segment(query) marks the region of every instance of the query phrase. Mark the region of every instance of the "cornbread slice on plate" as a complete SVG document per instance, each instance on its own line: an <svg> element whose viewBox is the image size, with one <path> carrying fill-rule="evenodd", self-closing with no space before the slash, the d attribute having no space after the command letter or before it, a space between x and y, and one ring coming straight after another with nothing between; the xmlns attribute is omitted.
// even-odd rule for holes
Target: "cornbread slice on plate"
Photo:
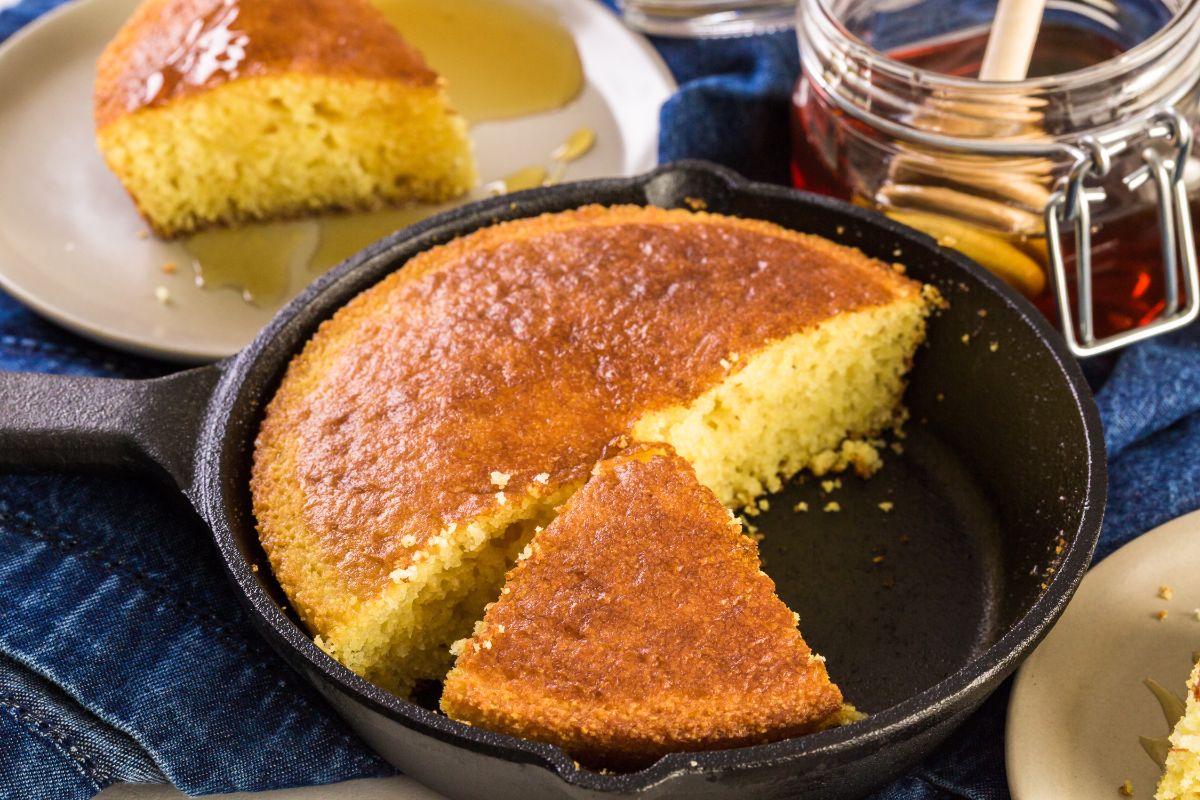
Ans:
<svg viewBox="0 0 1200 800"><path fill-rule="evenodd" d="M1175 725L1169 738L1171 747L1167 755L1164 774L1160 781L1155 796L1155 800L1200 800L1200 662L1194 668L1187 683L1187 696L1184 714Z"/></svg>
<svg viewBox="0 0 1200 800"><path fill-rule="evenodd" d="M556 744L586 765L625 768L642 766L667 753L761 743L810 732L842 714L842 695L829 679L823 659L811 652L797 629L797 618L775 594L773 581L759 569L758 548L710 490L700 484L689 464L666 445L636 445L597 465L590 480L568 500L557 518L534 538L469 640L457 643L457 664L447 677L440 705L451 718L496 731Z"/></svg>
<svg viewBox="0 0 1200 800"><path fill-rule="evenodd" d="M487 603L496 598L511 560L582 484L616 438L668 443L691 464L699 479L727 507L752 499L801 469L875 468L879 457L864 442L895 422L906 375L932 301L921 286L861 252L761 221L653 208L595 206L495 225L418 255L407 266L358 296L325 322L291 364L265 414L253 456L252 495L260 536L275 575L321 647L351 669L392 692L407 693L419 678L441 679L453 663L448 645L468 635Z"/></svg>
<svg viewBox="0 0 1200 800"><path fill-rule="evenodd" d="M412 200L441 201L463 194L476 182L476 172L464 121L451 109L441 80L367 0L146 0L103 52L98 64L94 96L94 118L99 149L154 231L166 238L213 225L300 215L326 209L362 209Z"/></svg>

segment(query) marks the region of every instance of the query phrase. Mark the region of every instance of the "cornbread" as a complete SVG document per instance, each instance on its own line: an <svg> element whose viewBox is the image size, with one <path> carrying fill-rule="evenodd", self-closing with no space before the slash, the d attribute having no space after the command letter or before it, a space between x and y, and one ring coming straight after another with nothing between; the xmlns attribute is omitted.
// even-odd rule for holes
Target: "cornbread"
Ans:
<svg viewBox="0 0 1200 800"><path fill-rule="evenodd" d="M582 763L627 768L649 764L665 753L760 743L809 732L842 710L841 693L829 680L823 659L813 655L796 628L796 617L775 594L773 582L759 568L757 545L669 445L636 445L597 465L587 483L567 501L554 521L536 536L469 640L457 643L458 659L446 681L440 704L450 717L492 730L559 745Z"/></svg>
<svg viewBox="0 0 1200 800"><path fill-rule="evenodd" d="M94 94L94 118L99 149L157 235L170 237L213 225L300 215L326 209L362 209L412 200L441 201L463 194L477 179L464 121L450 108L442 81L374 6L363 0L145 0L99 58Z"/></svg>
<svg viewBox="0 0 1200 800"><path fill-rule="evenodd" d="M1200 662L1193 669L1187 684L1186 710L1175 726L1169 738L1170 748L1166 756L1165 771L1155 794L1155 800L1200 800Z"/></svg>
<svg viewBox="0 0 1200 800"><path fill-rule="evenodd" d="M255 446L251 489L260 538L282 587L325 651L374 683L403 694L420 678L441 678L452 663L448 645L467 635L498 592L511 561L607 454L635 441L669 443L724 506L742 505L800 469L873 468L879 456L864 441L893 424L913 352L921 340L931 300L919 284L855 250L761 221L658 208L593 206L488 227L423 253L336 312L294 358L268 407Z"/></svg>

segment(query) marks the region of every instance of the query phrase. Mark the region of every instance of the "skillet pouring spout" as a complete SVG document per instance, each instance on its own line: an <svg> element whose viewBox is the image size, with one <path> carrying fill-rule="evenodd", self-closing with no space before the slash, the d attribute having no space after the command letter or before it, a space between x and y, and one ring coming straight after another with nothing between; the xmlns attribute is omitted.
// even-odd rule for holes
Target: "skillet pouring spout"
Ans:
<svg viewBox="0 0 1200 800"><path fill-rule="evenodd" d="M220 365L210 365L155 379L135 380L29 373L0 372L0 468L57 468L87 466L134 468L149 466L156 469L190 496L194 477L195 444L211 395L221 374Z"/></svg>

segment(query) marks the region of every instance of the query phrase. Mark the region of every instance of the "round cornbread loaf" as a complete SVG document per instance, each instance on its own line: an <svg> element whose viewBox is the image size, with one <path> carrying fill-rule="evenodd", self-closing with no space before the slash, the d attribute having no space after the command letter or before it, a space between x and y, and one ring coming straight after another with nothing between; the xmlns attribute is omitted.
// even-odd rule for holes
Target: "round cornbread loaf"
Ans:
<svg viewBox="0 0 1200 800"><path fill-rule="evenodd" d="M920 285L856 250L760 221L658 208L594 206L496 225L423 253L328 319L292 363L266 412L254 453L252 493L261 539L278 580L325 650L375 683L403 693L419 678L441 678L452 662L448 645L469 634L517 554L613 446L631 441L669 443L724 505L746 502L804 467L819 472L851 462L869 471L878 457L862 441L893 424L914 350L922 339L930 302Z"/></svg>

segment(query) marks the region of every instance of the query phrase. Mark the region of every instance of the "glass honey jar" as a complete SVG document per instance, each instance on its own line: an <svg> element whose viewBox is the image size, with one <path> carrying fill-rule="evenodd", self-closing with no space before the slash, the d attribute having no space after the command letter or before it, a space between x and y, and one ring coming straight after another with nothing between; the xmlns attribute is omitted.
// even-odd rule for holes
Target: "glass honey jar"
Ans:
<svg viewBox="0 0 1200 800"><path fill-rule="evenodd" d="M992 270L1057 320L1074 354L1093 356L1190 323L1200 314L1200 291L1193 219L1200 219L1200 163L1192 154L1192 140L1200 124L1200 0L1061 0L1048 4L1027 80L989 83L976 78L995 11L995 0L800 0L797 26L802 72L793 97L793 177L796 187L838 196L876 209L959 250Z"/></svg>

